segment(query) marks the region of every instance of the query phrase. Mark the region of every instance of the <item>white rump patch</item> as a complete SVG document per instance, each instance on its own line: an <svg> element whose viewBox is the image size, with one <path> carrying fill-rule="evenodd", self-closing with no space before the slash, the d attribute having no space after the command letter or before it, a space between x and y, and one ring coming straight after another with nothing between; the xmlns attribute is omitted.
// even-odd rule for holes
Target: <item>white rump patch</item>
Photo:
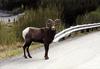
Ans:
<svg viewBox="0 0 100 69"><path fill-rule="evenodd" d="M27 34L29 32L29 28L31 27L29 27L25 28L22 32L22 35L25 40L26 33Z"/></svg>

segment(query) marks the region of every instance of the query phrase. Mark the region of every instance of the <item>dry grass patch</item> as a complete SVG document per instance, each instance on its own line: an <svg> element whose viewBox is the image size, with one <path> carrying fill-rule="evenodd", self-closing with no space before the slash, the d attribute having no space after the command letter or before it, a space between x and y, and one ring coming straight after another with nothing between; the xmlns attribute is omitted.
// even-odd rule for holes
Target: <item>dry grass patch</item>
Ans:
<svg viewBox="0 0 100 69"><path fill-rule="evenodd" d="M4 59L15 56L19 55L23 53L23 50L22 45L23 47L22 43L15 43L17 44L7 45L0 45L0 60ZM30 46L30 49L31 51L42 46L41 44L37 43L33 44ZM22 56L23 56L23 55L22 54Z"/></svg>

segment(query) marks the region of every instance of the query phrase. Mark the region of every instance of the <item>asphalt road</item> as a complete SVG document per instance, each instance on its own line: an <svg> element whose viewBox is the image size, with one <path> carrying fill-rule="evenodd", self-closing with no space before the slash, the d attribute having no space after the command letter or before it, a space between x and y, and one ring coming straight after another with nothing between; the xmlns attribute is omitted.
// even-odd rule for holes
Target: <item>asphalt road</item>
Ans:
<svg viewBox="0 0 100 69"><path fill-rule="evenodd" d="M0 69L100 69L100 32L97 32L93 33L80 37L71 38L61 42L57 43L53 43L50 45L49 56L50 59L48 60L44 60L44 48L43 48L35 49L37 50L31 52L31 53L33 57L32 59L24 59L22 54L18 56L11 58L8 59L3 61L0 61Z"/></svg>

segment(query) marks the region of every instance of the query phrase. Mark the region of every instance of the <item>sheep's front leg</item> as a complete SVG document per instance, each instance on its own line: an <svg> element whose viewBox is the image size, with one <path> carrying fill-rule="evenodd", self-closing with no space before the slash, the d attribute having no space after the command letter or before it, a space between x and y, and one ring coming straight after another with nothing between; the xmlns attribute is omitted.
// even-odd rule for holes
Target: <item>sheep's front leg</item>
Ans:
<svg viewBox="0 0 100 69"><path fill-rule="evenodd" d="M45 59L46 60L50 58L48 56L49 44L44 44L45 52L45 57L44 55Z"/></svg>

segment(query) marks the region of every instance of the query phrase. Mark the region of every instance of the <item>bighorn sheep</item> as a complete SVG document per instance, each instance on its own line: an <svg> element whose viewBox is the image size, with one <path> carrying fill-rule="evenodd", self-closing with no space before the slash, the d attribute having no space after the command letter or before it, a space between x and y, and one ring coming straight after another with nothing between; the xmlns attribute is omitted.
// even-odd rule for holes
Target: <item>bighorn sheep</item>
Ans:
<svg viewBox="0 0 100 69"><path fill-rule="evenodd" d="M26 49L29 57L30 58L32 58L29 52L29 47L32 41L37 42L43 43L44 44L45 52L45 57L44 55L45 59L49 59L48 55L49 45L53 40L56 33L56 29L55 26L58 22L59 24L60 19L56 19L54 22L52 19L48 19L47 24L46 22L46 27L42 28L30 27L25 28L22 33L22 35L24 39L25 43L24 41L23 51L24 49L24 57L27 58L26 53Z"/></svg>

